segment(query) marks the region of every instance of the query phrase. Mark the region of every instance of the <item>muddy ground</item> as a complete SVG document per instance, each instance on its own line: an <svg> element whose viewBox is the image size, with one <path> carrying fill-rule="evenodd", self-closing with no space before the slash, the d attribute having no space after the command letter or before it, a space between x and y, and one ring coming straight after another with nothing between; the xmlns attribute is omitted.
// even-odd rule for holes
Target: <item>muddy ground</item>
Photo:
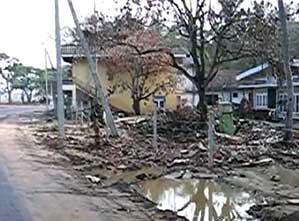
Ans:
<svg viewBox="0 0 299 221"><path fill-rule="evenodd" d="M39 126L33 125L26 125L35 137L37 144L44 146L63 157L57 158L56 163L72 169L80 179L89 180L90 191L99 191L112 187L123 193L125 198L142 207L147 216L154 220L170 220L183 219L176 216L170 211L162 212L156 209L155 204L146 199L139 193L138 182L154 179L170 174L172 178L181 179L216 179L247 191L255 198L255 204L248 213L259 220L299 220L297 211L299 204L299 148L299 141L296 136L291 143L287 143L282 140L284 129L272 123L248 120L238 120L237 133L233 136L227 136L221 133L217 133L213 168L208 168L208 159L207 140L205 132L205 126L190 117L192 113L183 113L179 115L170 113L160 117L158 126L159 136L157 149L153 148L151 135L152 125L149 117L119 121L118 127L121 132L121 138L110 138L106 136L104 128L100 128L100 137L96 140L91 125L67 124L66 129L66 137L65 141L59 141L57 133L57 125L51 121L43 119ZM123 208L129 212L131 208ZM120 196L119 201L124 198Z"/></svg>
<svg viewBox="0 0 299 221"><path fill-rule="evenodd" d="M90 221L97 220L125 221L132 220L138 221L151 220L165 220L164 216L174 215L157 211L151 202L147 201L127 187L125 183L103 188L99 188L73 169L72 165L68 163L68 158L45 146L35 144L35 140L31 132L27 127L38 124L40 120L25 116L13 116L9 116L0 122L1 172L1 187L1 195L3 199L0 204L0 221L45 220L75 221L90 220ZM145 207L146 205L152 209L150 210ZM4 191L8 191L5 195Z"/></svg>

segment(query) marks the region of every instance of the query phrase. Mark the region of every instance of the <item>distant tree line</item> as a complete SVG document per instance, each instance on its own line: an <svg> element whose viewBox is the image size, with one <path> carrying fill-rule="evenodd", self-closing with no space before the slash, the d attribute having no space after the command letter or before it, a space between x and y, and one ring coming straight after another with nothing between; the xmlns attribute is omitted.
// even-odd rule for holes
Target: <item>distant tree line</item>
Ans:
<svg viewBox="0 0 299 221"><path fill-rule="evenodd" d="M23 65L17 58L11 57L4 53L0 53L0 82L1 94L7 94L8 98L8 103L13 103L12 96L13 91L18 90L22 91L21 99L22 103L32 103L34 98L34 97L38 97L38 101L45 101L45 71L41 69Z"/></svg>

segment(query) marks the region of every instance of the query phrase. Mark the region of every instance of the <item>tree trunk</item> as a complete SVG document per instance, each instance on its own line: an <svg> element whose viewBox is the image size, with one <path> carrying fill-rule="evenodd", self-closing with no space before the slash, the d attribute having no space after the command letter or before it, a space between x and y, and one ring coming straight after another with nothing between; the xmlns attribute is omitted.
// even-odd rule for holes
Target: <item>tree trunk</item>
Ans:
<svg viewBox="0 0 299 221"><path fill-rule="evenodd" d="M197 88L198 92L199 100L197 107L197 108L201 110L202 114L202 120L207 120L207 114L208 112L206 102L206 94L205 87L202 85L198 85Z"/></svg>
<svg viewBox="0 0 299 221"><path fill-rule="evenodd" d="M134 99L133 97L133 109L136 115L140 115L141 114L140 101L138 99Z"/></svg>
<svg viewBox="0 0 299 221"><path fill-rule="evenodd" d="M27 103L31 103L32 99L32 92L29 92L29 93L25 90L24 89L25 96L26 94Z"/></svg>
<svg viewBox="0 0 299 221"><path fill-rule="evenodd" d="M10 90L7 91L8 95L8 103L11 104L12 102L12 91Z"/></svg>
<svg viewBox="0 0 299 221"><path fill-rule="evenodd" d="M28 103L32 103L32 93L30 93L29 95L28 93L27 101Z"/></svg>
<svg viewBox="0 0 299 221"><path fill-rule="evenodd" d="M285 140L289 141L292 139L293 135L292 131L293 127L293 119L294 99L294 95L293 86L292 75L289 63L289 50L288 33L286 17L283 0L278 0L279 14L281 24L282 36L281 38L282 52L284 67L284 71L286 75L287 87L287 103L286 124Z"/></svg>
<svg viewBox="0 0 299 221"><path fill-rule="evenodd" d="M98 145L100 144L100 134L99 121L98 123L99 117L98 108L100 109L99 105L98 104L96 99L92 99L91 102L91 118L92 126L94 130L95 135L94 139L95 137L95 144Z"/></svg>
<svg viewBox="0 0 299 221"><path fill-rule="evenodd" d="M23 105L24 103L24 96L23 91L21 95L21 101Z"/></svg>

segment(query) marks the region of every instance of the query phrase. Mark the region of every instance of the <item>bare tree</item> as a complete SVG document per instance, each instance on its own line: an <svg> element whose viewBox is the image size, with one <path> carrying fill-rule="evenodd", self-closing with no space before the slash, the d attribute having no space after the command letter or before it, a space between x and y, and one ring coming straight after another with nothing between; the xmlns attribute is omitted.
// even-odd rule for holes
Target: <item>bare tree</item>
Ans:
<svg viewBox="0 0 299 221"><path fill-rule="evenodd" d="M170 67L166 64L169 57L164 52L151 52L151 49L159 47L162 41L162 39L159 32L153 29L148 29L142 28L138 31L134 30L127 34L128 37L115 42L115 46L109 50L109 58L107 62L109 63L109 78L113 84L110 92L119 92L130 91L134 112L139 115L141 113L140 104L142 100L149 100L150 97L156 93L161 92L167 93L172 91L175 87L176 82L175 77L171 73ZM120 76L124 74L129 74L126 78Z"/></svg>
<svg viewBox="0 0 299 221"><path fill-rule="evenodd" d="M121 12L112 19L102 14L96 13L89 17L81 24L81 28L88 43L89 49L93 54L98 53L105 53L108 57L101 61L107 63L109 79L112 84L108 89L109 95L116 93L122 93L129 90L131 96L133 109L136 114L140 114L140 103L144 100L149 100L152 95L161 91L166 92L170 92L174 87L175 82L174 78L171 74L173 71L169 65L169 56L161 49L164 39L156 26L152 23L151 17L147 14L141 13L142 7L137 8L136 13L132 12L130 1L120 10ZM69 30L74 42L78 44L80 39L74 30ZM157 80L159 75L163 76L161 80ZM122 77L125 73L126 77Z"/></svg>
<svg viewBox="0 0 299 221"><path fill-rule="evenodd" d="M245 27L245 21L247 17L246 12L241 9L242 0L230 1L219 1L219 9L213 9L212 5L207 4L212 1L200 0L191 1L181 0L158 0L154 1L148 1L148 6L160 14L168 10L167 17L174 11L175 24L176 30L182 38L186 40L188 45L188 52L191 57L194 69L194 74L189 72L187 68L179 63L172 52L168 51L172 59L171 65L176 68L181 72L195 85L199 99L198 108L202 109L204 115L204 119L206 119L207 108L205 95L207 86L214 78L217 74L219 68L222 64L240 59L243 56L240 52L243 45L239 42L240 36L244 31Z"/></svg>

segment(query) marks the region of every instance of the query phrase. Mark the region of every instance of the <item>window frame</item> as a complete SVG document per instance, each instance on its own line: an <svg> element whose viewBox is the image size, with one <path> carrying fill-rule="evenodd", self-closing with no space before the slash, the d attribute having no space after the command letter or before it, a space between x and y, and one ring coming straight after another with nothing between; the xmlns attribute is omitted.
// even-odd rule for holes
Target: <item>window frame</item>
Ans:
<svg viewBox="0 0 299 221"><path fill-rule="evenodd" d="M268 106L268 94L265 92L259 92L255 94L255 105L257 109L262 108L267 108Z"/></svg>

